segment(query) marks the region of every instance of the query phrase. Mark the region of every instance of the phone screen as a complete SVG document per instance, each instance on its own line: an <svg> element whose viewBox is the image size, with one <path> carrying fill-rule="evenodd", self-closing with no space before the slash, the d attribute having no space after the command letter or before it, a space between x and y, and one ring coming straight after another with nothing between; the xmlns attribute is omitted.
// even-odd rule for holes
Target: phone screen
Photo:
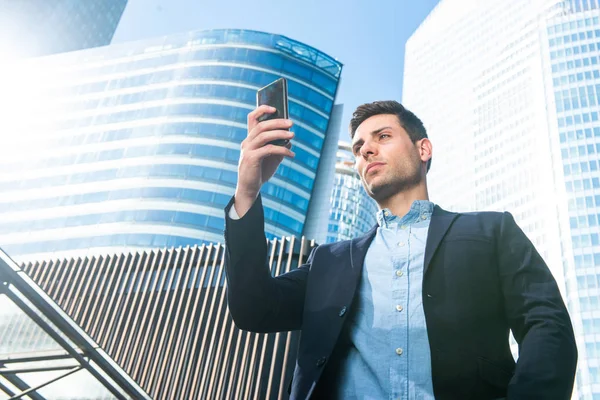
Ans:
<svg viewBox="0 0 600 400"><path fill-rule="evenodd" d="M264 105L268 105L275 108L276 112L269 114L265 114L258 118L259 123L260 122L268 120L281 118L285 119L289 118L288 113L288 103L287 82L285 78L281 78L262 88L257 91L257 106ZM268 143L283 146L285 145L290 141L286 139L280 139Z"/></svg>
<svg viewBox="0 0 600 400"><path fill-rule="evenodd" d="M260 117L259 121L281 118L288 118L287 95L287 83L284 77L258 90L257 95L257 106L264 105L268 105L274 107L277 111L271 114L266 114Z"/></svg>

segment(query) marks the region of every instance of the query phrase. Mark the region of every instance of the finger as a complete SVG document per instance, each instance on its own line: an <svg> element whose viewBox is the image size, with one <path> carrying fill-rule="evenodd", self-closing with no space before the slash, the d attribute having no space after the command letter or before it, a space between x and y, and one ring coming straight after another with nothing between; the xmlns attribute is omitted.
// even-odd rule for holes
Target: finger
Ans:
<svg viewBox="0 0 600 400"><path fill-rule="evenodd" d="M266 145L275 140L279 140L284 139L288 141L288 142L292 140L294 136L293 132L285 130L275 130L273 131L268 131L264 132L255 138L252 142L255 148L262 147Z"/></svg>
<svg viewBox="0 0 600 400"><path fill-rule="evenodd" d="M261 105L248 114L247 118L248 126L249 131L253 129L259 122L258 119L265 114L271 114L276 112L276 108L266 105Z"/></svg>
<svg viewBox="0 0 600 400"><path fill-rule="evenodd" d="M279 156L288 157L292 158L295 157L295 153L289 149L284 146L270 145L266 145L256 150L253 155L259 159L264 159L273 156Z"/></svg>
<svg viewBox="0 0 600 400"><path fill-rule="evenodd" d="M248 137L251 139L262 134L263 132L275 130L287 130L291 128L293 124L292 120L286 119L272 119L274 120L269 120L258 123L253 129L249 130Z"/></svg>

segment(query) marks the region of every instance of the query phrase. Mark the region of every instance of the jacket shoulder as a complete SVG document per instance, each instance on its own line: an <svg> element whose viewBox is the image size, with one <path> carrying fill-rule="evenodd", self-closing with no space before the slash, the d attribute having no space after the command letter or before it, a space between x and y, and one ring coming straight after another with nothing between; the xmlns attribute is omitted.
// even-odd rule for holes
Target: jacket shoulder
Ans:
<svg viewBox="0 0 600 400"><path fill-rule="evenodd" d="M341 256L345 254L347 255L350 249L351 240L345 240L337 242L323 244L318 246L315 253L328 254L335 256Z"/></svg>
<svg viewBox="0 0 600 400"><path fill-rule="evenodd" d="M513 221L512 215L508 212L490 211L458 212L451 212L440 209L440 214L445 214L453 217L453 220L451 232L465 234L482 234L489 237L496 236L500 230L500 228L507 217Z"/></svg>

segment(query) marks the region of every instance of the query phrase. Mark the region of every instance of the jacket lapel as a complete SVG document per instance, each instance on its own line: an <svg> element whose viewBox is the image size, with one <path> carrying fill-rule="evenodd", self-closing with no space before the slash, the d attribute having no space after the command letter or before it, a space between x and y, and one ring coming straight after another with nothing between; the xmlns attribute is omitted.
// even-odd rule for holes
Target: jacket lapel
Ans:
<svg viewBox="0 0 600 400"><path fill-rule="evenodd" d="M450 227L459 214L446 211L436 205L433 212L428 232L428 236L426 244L424 263L424 270L423 277L425 278L431 261L441 242Z"/></svg>
<svg viewBox="0 0 600 400"><path fill-rule="evenodd" d="M358 279L360 276L366 255L368 249L377 232L378 225L375 225L372 229L362 236L351 240L350 253L350 262L353 273Z"/></svg>

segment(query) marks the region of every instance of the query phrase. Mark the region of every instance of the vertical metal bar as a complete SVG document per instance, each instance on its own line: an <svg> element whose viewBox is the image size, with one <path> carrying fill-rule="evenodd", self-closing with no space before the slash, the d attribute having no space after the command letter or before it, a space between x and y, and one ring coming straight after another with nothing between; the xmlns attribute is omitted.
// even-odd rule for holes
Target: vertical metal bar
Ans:
<svg viewBox="0 0 600 400"><path fill-rule="evenodd" d="M61 263L61 267L55 269L55 273L52 278L51 287L47 292L52 298L57 298L62 291L62 289L65 285L65 281L68 274L72 269L74 264L76 264L76 260L72 258L64 259Z"/></svg>
<svg viewBox="0 0 600 400"><path fill-rule="evenodd" d="M66 310L65 303L69 298L73 289L74 285L72 283L73 276L79 269L82 263L81 257L76 259L72 259L68 264L68 268L66 268L63 274L63 278L60 278L61 281L57 287L57 291L55 296L52 296L55 300L58 305L64 310Z"/></svg>
<svg viewBox="0 0 600 400"><path fill-rule="evenodd" d="M106 301L106 306L105 311L100 314L102 318L97 317L97 321L101 321L97 336L97 341L103 349L107 349L108 344L111 337L115 332L112 330L116 327L113 324L115 315L119 310L118 304L115 300L115 298L120 298L122 293L121 285L124 281L123 275L130 272L131 264L133 257L131 253L123 253L119 255L110 280L106 295L103 297Z"/></svg>
<svg viewBox="0 0 600 400"><path fill-rule="evenodd" d="M157 317L155 321L155 329L149 332L145 338L142 348L146 350L147 357L144 367L141 371L141 376L139 380L140 384L144 387L150 387L151 377L149 374L152 362L148 362L154 359L154 352L157 332L163 327L160 326L165 306L165 299L162 294L163 291L167 292L171 286L174 273L169 276L168 272L172 264L173 256L177 251L172 249L168 251L168 262L164 265L165 277L162 287L158 287L159 294L153 308L152 316L154 315L159 303L162 303ZM151 338L150 344L148 348L146 348L147 338ZM149 390L151 396L156 398L156 394L151 390Z"/></svg>
<svg viewBox="0 0 600 400"><path fill-rule="evenodd" d="M189 308L191 301L193 289L193 284L190 289L190 282L194 283L198 272L193 263L197 250L197 246L186 249L186 262L181 264L187 270L183 285L181 299L178 303L178 308L176 316L177 326L173 331L170 339L173 343L172 348L173 353L172 357L174 361L171 368L168 368L168 373L164 382L164 386L177 388L180 383L175 378L178 376L174 374L175 369L179 371L185 359L181 351L184 346L183 340L183 333L190 329L189 313ZM174 398L178 398L177 389L173 393ZM183 306L183 312L180 311ZM174 380L177 382L172 382Z"/></svg>
<svg viewBox="0 0 600 400"><path fill-rule="evenodd" d="M115 261L117 257L116 255L109 255L104 260L99 271L99 275L92 292L90 295L90 301L86 310L86 314L89 313L89 328L85 330L93 337L95 337L95 331L94 327L97 326L97 322L96 317L102 303L105 284L108 279L109 271L112 269L111 266Z"/></svg>
<svg viewBox="0 0 600 400"><path fill-rule="evenodd" d="M134 378L141 383L142 366L148 362L152 362L148 355L146 346L150 333L150 328L153 324L154 314L160 298L161 284L161 273L164 272L166 281L167 268L172 252L168 250L160 251L160 260L157 266L156 278L153 283L153 287L151 291L149 300L146 304L146 309L143 317L141 321L140 332L137 338L142 338L141 345L137 340L135 348L138 350L139 358L128 360L127 371L131 370ZM149 393L151 397L156 397L151 393ZM143 388L148 386L142 384ZM156 299L154 298L156 293Z"/></svg>
<svg viewBox="0 0 600 400"><path fill-rule="evenodd" d="M206 289L204 293L201 311L200 325L199 328L204 330L199 351L197 365L193 374L192 391L194 398L204 398L199 393L195 393L198 387L198 378L202 377L200 380L202 383L204 379L205 369L210 367L208 357L204 357L205 351L208 331L207 327L210 323L210 311L207 310L207 304L209 303L212 284L211 284L214 278L215 268L215 264L217 257L215 256L212 263ZM218 253L218 248L212 245L209 245L210 254L207 255L205 267L206 269L210 260L209 255L212 256L213 250ZM204 320L207 325L201 325Z"/></svg>
<svg viewBox="0 0 600 400"><path fill-rule="evenodd" d="M265 366L265 355L271 335L264 335L261 351L259 363L259 367L257 375L257 379L258 383L255 388L255 390L253 398L260 398L260 390L262 386L262 379L263 369ZM273 268L273 264L275 256L276 248L276 241L275 240L271 243L269 265L272 272ZM268 397L268 391L266 397Z"/></svg>
<svg viewBox="0 0 600 400"><path fill-rule="evenodd" d="M223 369L228 376L226 388L226 394L224 398L231 398L232 391L234 384L238 379L238 371L237 364L239 360L239 351L241 343L244 341L246 336L249 333L246 331L237 330L237 335L235 335L235 349L232 357L228 357Z"/></svg>
<svg viewBox="0 0 600 400"><path fill-rule="evenodd" d="M221 357L222 363L219 363L220 369L216 385L216 390L214 393L215 397L220 398L228 398L230 389L232 385L232 380L235 375L234 368L229 368L230 364L235 362L239 345L240 336L242 336L242 331L236 327L228 311L225 315L225 319L229 326L228 334L226 336L226 345L225 350ZM231 348L233 340L235 340L235 349L233 353L231 353ZM226 332L224 328L222 332ZM273 254L271 254L272 259Z"/></svg>
<svg viewBox="0 0 600 400"><path fill-rule="evenodd" d="M241 331L236 328L230 316L227 320L229 328L229 334L225 335L225 328L221 334L224 335L223 340L226 340L226 345L225 350L222 354L222 363L220 363L221 367L217 373L219 377L217 380L217 386L215 391L213 391L215 398L225 398L223 392L225 389L225 385L229 385L230 379L227 375L226 371L229 364L230 353L231 346L235 336L239 335Z"/></svg>
<svg viewBox="0 0 600 400"><path fill-rule="evenodd" d="M100 290L99 296L101 299L99 306L94 314L94 322L90 331L90 335L94 338L99 338L102 328L99 323L100 319L99 317L109 312L107 299L111 297L111 288L115 280L115 275L120 268L122 260L125 256L122 254L114 254L116 255L111 255L112 261L110 265L110 276L107 270L107 277L103 280L104 284ZM105 344L100 340L102 346Z"/></svg>
<svg viewBox="0 0 600 400"><path fill-rule="evenodd" d="M142 331L137 329L138 323L143 323L150 307L150 302L144 301L146 298L150 298L155 288L155 282L158 281L158 275L155 281L152 280L152 276L155 266L158 270L158 264L161 259L161 255L164 255L165 251L149 251L147 259L144 268L144 274L146 278L144 286L142 290L136 292L132 314L135 310L134 318L127 319L125 332L127 332L128 324L132 321L131 329L126 336L126 341L119 341L114 358L119 362L122 358L125 363L130 363L141 351L139 347L139 340L143 333ZM129 373L129 368L131 368L131 364L125 368ZM121 356L124 350L127 349L127 352ZM139 297L139 304L136 302ZM142 312L143 316L140 318ZM152 287L148 290L151 285Z"/></svg>
<svg viewBox="0 0 600 400"><path fill-rule="evenodd" d="M229 381L236 384L228 384L225 398L235 398L239 398L239 392L243 384L244 379L243 375L246 363L248 344L251 341L254 334L249 332L240 330L232 324L232 330L230 334L237 332L235 349L231 361L231 367L227 369L227 363L224 367L229 373ZM240 348L243 344L244 348L240 355ZM235 392L231 392L235 386Z"/></svg>
<svg viewBox="0 0 600 400"><path fill-rule="evenodd" d="M187 267L189 252L189 245L185 248L180 250L181 254L181 261L177 260L173 267L174 275L178 268L180 272L178 275L175 286L172 290L172 295L166 319L165 318L166 325L162 332L158 345L159 346L157 359L162 359L164 363L173 366L178 360L170 360L170 350L173 344L173 336L178 329L177 322L181 308L182 298L180 291L184 293L184 288L181 288L181 283L184 282L184 287L186 281L189 277L190 268ZM165 368L161 368L160 364L156 363L154 373L156 376L153 383L153 387L156 387L161 393L168 394L167 388L162 384L165 371ZM173 310L175 310L172 325L170 323ZM170 330L168 337L166 333ZM184 278L184 270L186 271Z"/></svg>
<svg viewBox="0 0 600 400"><path fill-rule="evenodd" d="M195 293L194 305L190 319L197 322L194 329L190 328L189 336L193 333L193 339L187 336L185 340L186 343L193 343L189 355L189 360L181 375L184 377L183 381L186 385L185 390L181 392L185 394L179 398L198 398L193 390L195 383L196 376L190 377L193 367L202 362L201 351L197 353L196 350L197 346L200 341L198 334L203 333L202 320L202 306L198 311L198 307L203 297L203 283L205 279L207 271L207 263L208 257L206 254L210 252L210 248L203 244L196 264L198 269L202 268L202 272L199 281L198 287Z"/></svg>
<svg viewBox="0 0 600 400"><path fill-rule="evenodd" d="M85 323L85 319L90 301L93 295L95 289L96 279L96 273L100 267L102 261L102 257L96 257L93 262L91 270L86 275L86 283L84 288L81 293L81 298L77 307L73 315L74 320L87 332L89 332L87 324Z"/></svg>
<svg viewBox="0 0 600 400"><path fill-rule="evenodd" d="M222 319L224 307L223 302L223 296L224 292L220 289L220 283L223 275L224 253L223 248L219 245L215 245L216 250L214 255L211 279L208 285L212 290L210 292L210 303L206 328L208 332L212 332L207 349L205 367L202 373L200 384L199 394L204 397L213 397L210 393L213 388L206 384L217 374L219 362L219 356L218 349L215 345L217 334L220 336L218 343L222 340L224 329L217 329ZM215 305L217 305L217 311L215 314ZM217 269L217 262L220 263ZM205 334L205 339L209 336Z"/></svg>
<svg viewBox="0 0 600 400"><path fill-rule="evenodd" d="M53 262L47 264L46 268L44 268L40 276L40 281L39 286L46 292L49 288L49 283L51 280L50 281L49 277L56 266L57 263L58 265L61 261L57 259Z"/></svg>
<svg viewBox="0 0 600 400"><path fill-rule="evenodd" d="M21 269L26 272L27 275L35 281L37 282L37 280L33 278L38 273L39 269L40 261L36 261L34 262L27 262L25 265L24 263L20 265Z"/></svg>
<svg viewBox="0 0 600 400"><path fill-rule="evenodd" d="M128 306L132 291L134 291L135 281L140 266L146 257L146 253L135 252L129 254L127 261L120 269L122 270L126 269L125 277L119 278L115 289L119 292L116 300L110 302L110 306L114 311L110 320L105 322L107 326L105 333L106 339L104 348L108 354L114 355L114 348L116 344L123 336L123 319L126 314L130 320L131 311ZM129 281L131 284L128 291L128 287ZM122 283L119 289L119 283Z"/></svg>
<svg viewBox="0 0 600 400"><path fill-rule="evenodd" d="M240 367L239 388L234 395L237 398L247 398L247 386L249 381L253 379L254 365L253 363L254 359L254 352L256 344L258 333L249 333L246 338L245 347L244 349L243 364L241 369Z"/></svg>
<svg viewBox="0 0 600 400"><path fill-rule="evenodd" d="M278 332L275 333L275 337L273 349L273 357L271 361L269 376L267 385L267 389L268 397L271 397L273 393L273 383L275 371L275 362L281 334ZM279 251L279 255L277 259L277 262L275 270L275 276L280 275L285 241L285 238L281 238L279 242L279 246L277 246Z"/></svg>
<svg viewBox="0 0 600 400"><path fill-rule="evenodd" d="M44 286L44 290L47 293L52 293L55 285L56 281L55 277L58 271L63 269L68 262L68 260L64 259L59 263L54 263L48 270L45 277Z"/></svg>
<svg viewBox="0 0 600 400"><path fill-rule="evenodd" d="M141 281L144 276L144 272L150 259L152 258L150 253L144 251L137 254L135 266L132 276L131 290L128 292L123 304L117 325L119 327L119 331L114 336L113 341L107 346L107 353L112 355L115 361L120 362L116 356L117 352L120 350L125 338L131 336L132 332L128 332L129 324L137 319L138 315L136 307L136 301L141 290L134 289L139 278L141 287Z"/></svg>
<svg viewBox="0 0 600 400"><path fill-rule="evenodd" d="M226 327L228 322L229 314L227 309L226 292L226 287L224 267L225 255L224 247L221 247L222 251L220 257L220 261L219 272L217 280L217 286L218 290L216 292L219 296L215 322L213 326L213 329L220 332L215 351L215 360L208 384L209 392L214 396L218 395L219 388L216 384L215 380L222 368L223 360L228 357L228 352L223 353L222 349L225 338ZM213 348L215 334L213 333L210 347Z"/></svg>
<svg viewBox="0 0 600 400"><path fill-rule="evenodd" d="M252 351L250 361L250 371L249 375L247 379L245 389L242 398L247 399L251 397L252 389L254 387L255 383L259 378L256 374L257 367L256 362L257 353L258 347L260 342L264 341L264 334L254 334L254 338Z"/></svg>
<svg viewBox="0 0 600 400"><path fill-rule="evenodd" d="M181 399L188 383L182 379L183 377L182 369L188 363L192 362L193 355L188 350L189 338L194 325L193 318L196 309L191 305L196 304L194 300L197 293L195 287L200 271L200 252L198 246L194 245L191 250L191 254L189 260L189 268L194 272L187 284L188 292L185 309L183 314L184 318L184 322L177 338L178 348L174 356L178 361L176 368L169 368L169 378L165 383L177 389L173 396L177 399ZM193 309L190 311L190 306Z"/></svg>
<svg viewBox="0 0 600 400"><path fill-rule="evenodd" d="M154 359L161 359L163 356L162 351L164 343L164 336L166 331L171 328L169 324L170 317L173 306L175 295L175 291L174 286L176 286L180 278L181 274L177 273L180 262L181 254L183 251L181 247L172 250L174 254L174 259L169 263L168 268L171 273L168 281L162 301L162 305L157 323L157 327L152 334L152 341L149 350L151 353L150 357ZM147 369L148 375L148 386L152 392L158 393L162 394L157 385L157 367L156 363L151 363Z"/></svg>
<svg viewBox="0 0 600 400"><path fill-rule="evenodd" d="M287 386L286 384L289 354L290 350L290 345L292 333L288 332L284 334L285 336L285 342L283 354L282 369L280 377L279 387L278 398L283 398L287 390ZM293 251L295 244L296 238L292 236L289 240L287 261L283 272L286 273L290 271L293 260Z"/></svg>
<svg viewBox="0 0 600 400"><path fill-rule="evenodd" d="M236 380L237 384L236 385L236 389L234 394L234 398L238 399L243 389L244 383L247 376L247 363L249 347L251 342L253 342L254 334L246 333L241 357L241 363L240 367L238 371L238 377Z"/></svg>
<svg viewBox="0 0 600 400"><path fill-rule="evenodd" d="M63 309L72 317L74 309L81 295L81 292L84 281L83 277L90 264L90 259L86 257L77 269L77 272L71 284L72 290L72 294L66 300Z"/></svg>

